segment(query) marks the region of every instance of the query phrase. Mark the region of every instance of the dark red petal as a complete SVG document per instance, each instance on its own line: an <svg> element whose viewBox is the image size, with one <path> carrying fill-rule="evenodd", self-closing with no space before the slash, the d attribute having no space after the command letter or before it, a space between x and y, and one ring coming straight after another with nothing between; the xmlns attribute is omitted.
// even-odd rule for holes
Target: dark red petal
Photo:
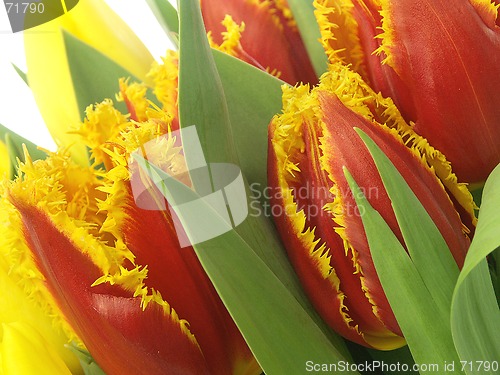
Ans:
<svg viewBox="0 0 500 375"><path fill-rule="evenodd" d="M500 161L500 97L500 29L495 23L494 11L486 12L488 1L474 1L476 7L468 0L429 0L418 2L407 0L390 0L385 2L384 28L389 32L384 50L389 57L389 62L411 93L416 123L414 130L427 139L435 147L444 153L453 166L460 180L468 182L482 182ZM409 110L403 106L403 111Z"/></svg>
<svg viewBox="0 0 500 375"><path fill-rule="evenodd" d="M135 204L132 194L128 193L124 205L124 212L127 218L121 230L126 244L135 256L135 262L139 265L148 265L148 278L144 281L147 286L156 290L173 306L178 314L190 323L190 330L195 336L205 356L209 368L213 374L231 374L239 361L252 361L252 356L240 333L226 309L201 265L192 247L180 248L172 219L168 209L146 210L140 208ZM140 198L147 199L147 193Z"/></svg>
<svg viewBox="0 0 500 375"><path fill-rule="evenodd" d="M355 126L366 132L381 148L405 179L442 234L459 266L463 264L470 241L463 233L460 218L449 198L436 176L424 166L422 161L392 134L387 128L370 122L343 105L337 97L328 93L322 93L320 98L324 115L324 119L330 134L328 145L335 147L331 154L335 156L331 161L330 165L335 169L335 175L342 176L342 166L346 166L362 189L366 192L373 192L373 194L367 194L367 198L375 209L379 211L382 216L400 239L402 238L389 200L372 159L362 141L354 130ZM348 216L360 225L362 225L359 216ZM347 182L339 179L344 185L345 191L349 191ZM355 204L354 197L350 196L353 205ZM355 236L357 231L352 231ZM345 224L348 231L349 226Z"/></svg>
<svg viewBox="0 0 500 375"><path fill-rule="evenodd" d="M386 97L391 97L404 116L408 120L415 120L415 108L413 108L413 100L406 85L392 68L382 62L386 57L384 53L377 53L382 40L378 37L381 33L380 27L382 23L382 18L380 14L380 7L370 1L354 0L354 16L358 24L358 32L360 43L364 52L364 66L367 73L362 77L376 92L380 92Z"/></svg>

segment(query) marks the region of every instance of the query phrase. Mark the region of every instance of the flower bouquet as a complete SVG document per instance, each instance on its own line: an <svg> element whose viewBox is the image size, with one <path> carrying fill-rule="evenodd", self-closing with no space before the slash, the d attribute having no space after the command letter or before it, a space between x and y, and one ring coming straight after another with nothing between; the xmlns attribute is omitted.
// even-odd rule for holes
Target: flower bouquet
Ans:
<svg viewBox="0 0 500 375"><path fill-rule="evenodd" d="M53 12L53 20L39 22L40 5L25 14L25 43L28 71L21 72L59 149L47 152L2 126L0 148L3 179L0 192L0 278L2 285L0 374L154 374L273 375L317 373L348 374L497 374L500 370L500 309L500 213L500 21L498 0L409 1L405 0L179 0L176 8L166 0L146 1L175 46L157 63L124 22L101 0L82 0L43 9Z"/></svg>

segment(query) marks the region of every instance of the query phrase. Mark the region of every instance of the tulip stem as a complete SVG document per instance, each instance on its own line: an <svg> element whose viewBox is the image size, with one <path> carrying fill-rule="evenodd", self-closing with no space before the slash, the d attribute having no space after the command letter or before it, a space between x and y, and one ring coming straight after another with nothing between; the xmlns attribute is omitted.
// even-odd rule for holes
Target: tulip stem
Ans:
<svg viewBox="0 0 500 375"><path fill-rule="evenodd" d="M499 304L500 306L500 248L497 248L496 250L491 253L493 264L492 271L491 269L492 282L493 284L496 297Z"/></svg>

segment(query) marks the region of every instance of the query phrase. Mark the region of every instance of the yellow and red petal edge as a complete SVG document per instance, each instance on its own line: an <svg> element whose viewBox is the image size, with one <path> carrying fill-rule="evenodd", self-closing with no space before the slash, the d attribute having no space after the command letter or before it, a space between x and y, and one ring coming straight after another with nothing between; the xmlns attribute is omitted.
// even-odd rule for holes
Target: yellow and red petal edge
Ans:
<svg viewBox="0 0 500 375"><path fill-rule="evenodd" d="M338 62L321 79L321 84L310 91L308 85L284 89L283 114L275 117L270 125L269 164L268 177L270 186L275 189L271 203L284 209L275 221L292 261L303 284L313 303L325 320L342 335L358 343L379 349L392 349L404 345L404 340L375 272L359 213L342 171L343 165L349 169L367 196L368 200L381 214L398 237L403 242L390 202L373 162L353 128L358 127L368 133L389 157L403 175L442 233L458 264L462 265L469 242L469 234L474 220L472 199L465 186L458 184L443 156L433 149L406 124L392 102L377 95L354 73ZM446 191L455 194L454 200L462 204L462 215L469 228L462 221ZM436 176L437 170L446 177L446 188Z"/></svg>
<svg viewBox="0 0 500 375"><path fill-rule="evenodd" d="M162 110L148 102L149 107L137 111L146 101L143 86L123 82L120 96L135 113L143 113L135 119L131 117L123 128L118 121L109 121L110 103L106 101L88 108L86 120L78 131L83 136L84 142L91 146L96 164L103 163L107 166L99 191L107 195L98 202L99 210L106 216L99 233L113 236L118 244L133 254L133 258L124 257L119 265L121 273L110 272L102 276L95 284L107 283L124 285L146 304L159 292L173 306L178 314L189 322L190 328L199 343L211 372L225 374L239 373L252 374L260 371L247 346L199 262L192 247L180 249L171 216L163 197L131 159L132 153L148 143L148 156L160 161L158 166L177 176L187 171L180 140L169 133L178 129L177 102L177 54L168 52L163 65L155 66L150 75L156 83L154 92L164 106ZM93 135L105 130L114 135L99 145L95 144ZM132 175L140 176L134 179L135 186L132 190ZM135 197L133 191L147 192ZM104 149L104 155L94 151ZM189 179L184 179L185 184L189 184ZM143 115L147 121L139 120Z"/></svg>
<svg viewBox="0 0 500 375"><path fill-rule="evenodd" d="M145 85L121 81L118 99L125 101L130 113L125 115L116 110L109 99L87 108L85 121L75 131L91 149L93 167L81 167L74 164L64 150L50 155L47 160L34 162L26 154L26 163L20 165L20 178L4 187L2 204L10 215L13 224L10 232L18 246L7 246L9 266L28 292L35 295L49 315L54 316L70 338L85 345L104 371L112 373L158 373L175 372L233 374L249 375L260 373L260 368L202 268L192 248L180 249L169 212L152 189L150 197L145 196L150 210L140 208L142 202L136 203L131 188L131 175L138 168L129 162L131 153L151 140L163 168L186 170L180 142L167 133L178 128L177 109L177 54L169 52L164 64L155 66L149 75L156 84L154 91L164 108L160 109L146 99Z"/></svg>
<svg viewBox="0 0 500 375"><path fill-rule="evenodd" d="M203 356L193 335L189 332L186 322L179 319L174 311L160 299L149 304L143 311L140 298L134 298L133 293L118 286L111 286L107 284L92 287L92 283L99 277L100 271L86 255L82 254L66 236L62 235L45 214L38 209L15 202L23 220L26 239L38 268L45 275L47 287L67 320L71 322L75 330L104 371L111 373L138 373L142 371L153 374L161 374L178 368L189 373L208 373Z"/></svg>
<svg viewBox="0 0 500 375"><path fill-rule="evenodd" d="M427 1L421 4L410 1L378 0L345 0L338 2L330 0L315 0L316 16L321 29L322 41L331 62L341 61L351 65L374 90L392 98L408 123L414 122L413 130L425 138L447 156L460 180L480 185L500 160L499 132L500 104L495 91L499 84L500 70L500 34L498 10L499 1L479 0Z"/></svg>

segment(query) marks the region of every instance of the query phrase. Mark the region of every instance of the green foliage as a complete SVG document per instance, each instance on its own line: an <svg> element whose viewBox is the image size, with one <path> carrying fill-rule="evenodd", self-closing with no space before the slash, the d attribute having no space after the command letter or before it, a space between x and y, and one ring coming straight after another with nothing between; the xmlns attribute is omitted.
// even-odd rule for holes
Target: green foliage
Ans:
<svg viewBox="0 0 500 375"><path fill-rule="evenodd" d="M377 211L375 211L364 196L349 172L345 169L345 174L360 210L364 212L362 218L375 267L387 297L405 337L415 362L421 364L437 364L441 367L435 374L441 374L444 364L453 361L459 364L459 358L454 347L450 325L450 312L451 298L458 271L439 231L408 185L388 158L366 134L357 130L372 155L394 208L409 254L405 250L395 235ZM455 367L454 373L459 374L464 373Z"/></svg>
<svg viewBox="0 0 500 375"><path fill-rule="evenodd" d="M296 21L303 41L305 45L311 61L318 77L327 70L328 60L323 47L319 42L321 36L319 28L314 15L314 7L312 1L296 0L288 0L288 3Z"/></svg>
<svg viewBox="0 0 500 375"><path fill-rule="evenodd" d="M473 363L472 368L467 367L466 374L494 374L498 372L493 369L479 368L476 361L498 361L500 357L500 312L491 279L489 273L486 258L500 247L500 216L498 210L500 203L500 166L497 166L488 179L484 188L483 193L477 228L454 292L451 314L451 326L456 348L462 360Z"/></svg>
<svg viewBox="0 0 500 375"><path fill-rule="evenodd" d="M176 9L170 4L168 0L145 0L153 12L159 23L165 31L169 37L172 42L176 45L178 45L178 41L179 25L178 15Z"/></svg>
<svg viewBox="0 0 500 375"><path fill-rule="evenodd" d="M99 366L93 359L89 352L83 349L79 348L76 344L72 343L72 344L67 346L76 356L78 359L85 375L106 375L102 369Z"/></svg>
<svg viewBox="0 0 500 375"><path fill-rule="evenodd" d="M116 93L119 92L119 79L123 77L130 77L138 81L132 74L100 52L63 30L63 35L71 76L81 118L83 120L85 116L85 109L90 105L100 102L106 98L114 98ZM127 109L124 103L116 103L115 107L123 113L127 113Z"/></svg>
<svg viewBox="0 0 500 375"><path fill-rule="evenodd" d="M9 157L11 166L10 171L10 178L13 179L16 175L17 162L18 158L22 163L26 161L24 156L23 143L30 155L33 160L45 159L46 153L38 149L38 146L24 138L7 128L0 124L0 139L4 141L6 145L9 152Z"/></svg>

